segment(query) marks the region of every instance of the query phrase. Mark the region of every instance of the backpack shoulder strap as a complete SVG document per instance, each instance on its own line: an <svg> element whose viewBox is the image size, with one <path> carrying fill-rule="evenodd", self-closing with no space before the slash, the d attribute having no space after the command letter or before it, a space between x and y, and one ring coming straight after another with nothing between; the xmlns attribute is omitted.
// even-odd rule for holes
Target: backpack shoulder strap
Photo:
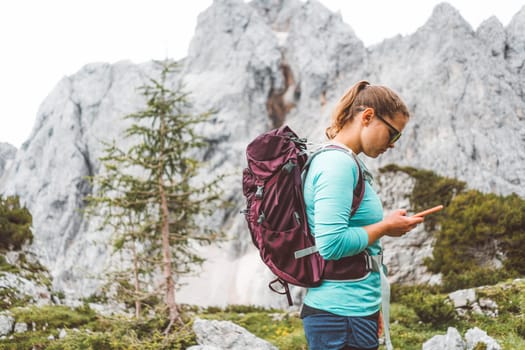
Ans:
<svg viewBox="0 0 525 350"><path fill-rule="evenodd" d="M364 196L365 190L364 178L362 169L359 161L354 153L346 148L335 144L328 144L318 149L309 156L306 162L301 175L303 184L311 162L316 156L324 152L331 150L338 150L343 152L353 157L358 169L358 177L356 186L353 192L353 199L351 208L350 217L354 215L358 209L361 203Z"/></svg>

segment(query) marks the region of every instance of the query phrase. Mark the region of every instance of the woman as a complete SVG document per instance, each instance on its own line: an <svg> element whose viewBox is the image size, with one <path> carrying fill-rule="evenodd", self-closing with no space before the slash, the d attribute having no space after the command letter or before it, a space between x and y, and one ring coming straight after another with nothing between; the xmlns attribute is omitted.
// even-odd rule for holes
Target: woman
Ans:
<svg viewBox="0 0 525 350"><path fill-rule="evenodd" d="M319 252L325 260L336 260L357 254L366 249L370 255L381 254L380 237L385 236L400 237L424 220L419 217L408 217L405 210L395 210L384 219L382 204L371 184L371 176L360 161L365 180L365 194L357 212L350 218L353 190L357 183L358 173L357 158L338 150L330 150L319 154L313 159L304 182L304 194L309 225L314 235ZM379 272L372 272L363 278L355 281L325 281L318 287L308 289L301 314L306 337L310 350L344 349L348 350L377 349L380 324L381 285ZM409 118L409 113L403 101L389 88L382 86L374 86L365 81L359 81L344 94L334 109L331 125L325 131L331 143L347 148L357 155L361 153L374 158L393 148Z"/></svg>

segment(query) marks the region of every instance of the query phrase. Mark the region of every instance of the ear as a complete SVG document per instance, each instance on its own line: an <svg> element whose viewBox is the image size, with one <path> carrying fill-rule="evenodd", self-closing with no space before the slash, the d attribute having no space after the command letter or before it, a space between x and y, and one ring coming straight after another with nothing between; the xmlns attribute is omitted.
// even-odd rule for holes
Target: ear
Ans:
<svg viewBox="0 0 525 350"><path fill-rule="evenodd" d="M361 123L362 121L363 125L368 126L371 122L374 116L374 109L369 107L367 107L361 114Z"/></svg>

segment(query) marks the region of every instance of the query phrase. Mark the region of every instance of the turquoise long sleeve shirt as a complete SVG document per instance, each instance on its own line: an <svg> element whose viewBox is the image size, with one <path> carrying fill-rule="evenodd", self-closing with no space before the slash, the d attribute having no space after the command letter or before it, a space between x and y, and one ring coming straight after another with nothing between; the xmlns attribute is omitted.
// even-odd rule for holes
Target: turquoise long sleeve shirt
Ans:
<svg viewBox="0 0 525 350"><path fill-rule="evenodd" d="M365 181L365 193L362 201L354 216L350 218L351 207L353 198L353 191L358 181L358 170L357 165L353 157L340 150L330 150L318 154L312 161L304 182L304 195L309 226L314 235L319 252L325 260L336 260L342 257L354 255L366 249L372 256L381 252L381 245L379 240L368 246L368 234L362 227L381 221L383 217L383 208L379 198L369 181ZM304 301L306 305L343 316L366 316L376 312L380 309L381 298L380 275L376 272L371 272L366 278L356 281L325 281L318 287L308 289ZM366 168L360 161L364 174Z"/></svg>

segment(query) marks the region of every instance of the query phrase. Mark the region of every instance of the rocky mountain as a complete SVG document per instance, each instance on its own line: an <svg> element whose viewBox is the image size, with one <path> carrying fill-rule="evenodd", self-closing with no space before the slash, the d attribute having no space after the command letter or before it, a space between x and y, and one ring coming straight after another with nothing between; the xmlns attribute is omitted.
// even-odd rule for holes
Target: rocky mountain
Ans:
<svg viewBox="0 0 525 350"><path fill-rule="evenodd" d="M188 278L178 297L181 301L205 305L236 303L281 306L285 301L268 291L269 274L254 250L243 217L238 214L244 204L239 176L245 164L244 150L248 142L259 133L285 123L314 143L322 141L332 107L343 92L357 80L365 79L374 84L384 84L396 90L408 104L412 118L396 148L377 160L365 159L372 171L388 163L431 169L438 174L465 180L471 188L504 194L515 192L525 197L525 46L523 38L525 23L525 6L505 28L496 18L489 18L475 30L447 2L438 5L424 25L411 35L394 37L372 47L365 47L347 23L315 0L304 2L296 0L217 0L200 15L187 58L181 61L182 71L173 79L186 85L197 112L213 108L220 112L201 130L212 143L207 155L207 174L230 173L224 184L226 197L238 205L220 215L220 223L231 239L219 247L207 247L202 252L208 259L200 275ZM35 239L31 248L54 275L54 287L73 295L90 295L98 286L97 276L109 260L107 241L109 233L95 230L95 224L82 215L83 199L91 190L84 176L99 173L102 140L116 140L125 146L122 132L127 124L121 117L140 108L143 102L136 89L148 77L158 73L152 61L137 65L124 61L113 64L88 64L77 73L61 80L40 107L32 133L0 180L0 193L18 194L33 214ZM395 281L433 280L419 263L431 253L431 234L411 235L395 242L385 240L387 261ZM411 180L397 175L380 180L385 208L410 207L407 197Z"/></svg>
<svg viewBox="0 0 525 350"><path fill-rule="evenodd" d="M15 147L8 143L0 142L0 178L1 178L6 168L7 169L10 165L10 164L14 159L16 155L17 150L16 147Z"/></svg>

